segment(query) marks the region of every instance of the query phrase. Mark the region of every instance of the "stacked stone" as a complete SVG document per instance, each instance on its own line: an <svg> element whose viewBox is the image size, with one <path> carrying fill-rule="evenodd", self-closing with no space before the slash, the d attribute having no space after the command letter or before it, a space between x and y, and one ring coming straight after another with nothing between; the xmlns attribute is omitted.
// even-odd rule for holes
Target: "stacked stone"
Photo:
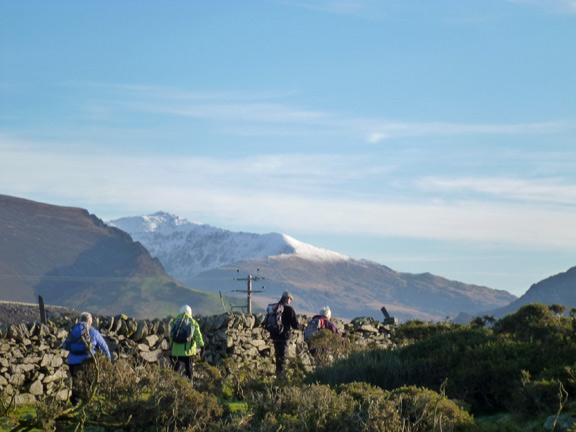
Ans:
<svg viewBox="0 0 576 432"><path fill-rule="evenodd" d="M360 350L371 349L389 349L392 343L391 338L395 324L385 324L370 317L363 317L361 318L356 318L344 327L344 332L351 340Z"/></svg>
<svg viewBox="0 0 576 432"><path fill-rule="evenodd" d="M198 319L206 347L206 360L212 364L218 364L223 360L229 358L237 362L241 362L251 367L268 368L272 365L270 360L271 350L271 344L268 333L263 327L264 316L261 314L251 315L228 313L222 315L207 317L202 317Z"/></svg>
<svg viewBox="0 0 576 432"><path fill-rule="evenodd" d="M65 361L68 354L61 347L77 317L69 316L63 318L57 323L40 324L36 323L15 325L0 329L0 396L16 395L16 403L29 403L39 397L51 394L62 400L68 397L70 381L68 368ZM197 318L206 347L205 359L209 364L218 365L226 358L253 368L273 372L273 346L268 333L263 327L264 315L260 314L251 315L229 313L221 315ZM131 359L168 366L170 359L169 328L171 319L138 320L124 315L103 317L94 317L93 326L100 331L108 344L114 359ZM389 348L391 344L390 335L394 326L376 321L372 318L358 318L347 324L337 320L332 320L342 333L360 349ZM313 358L308 351L301 330L295 330L288 349L288 357L297 357L306 370L312 370L315 366ZM298 316L304 326L308 321L308 316Z"/></svg>
<svg viewBox="0 0 576 432"><path fill-rule="evenodd" d="M4 397L9 398L14 397L15 404L27 404L35 401L37 397L44 395L52 395L61 400L68 398L68 369L65 363L67 352L59 348L67 335L67 331L56 327L52 324L48 325L33 323L31 324L10 325L3 333L0 342L0 392Z"/></svg>

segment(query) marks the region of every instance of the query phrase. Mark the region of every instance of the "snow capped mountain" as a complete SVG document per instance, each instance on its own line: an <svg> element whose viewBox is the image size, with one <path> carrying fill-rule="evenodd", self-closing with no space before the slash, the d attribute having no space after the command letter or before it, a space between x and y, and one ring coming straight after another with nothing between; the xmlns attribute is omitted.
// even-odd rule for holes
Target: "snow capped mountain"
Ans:
<svg viewBox="0 0 576 432"><path fill-rule="evenodd" d="M303 243L286 235L277 233L259 234L230 231L195 222L190 222L177 216L162 212L158 212L151 215L116 219L107 223L130 234L134 240L143 244L153 257L157 257L164 266L167 273L176 279L184 282L203 272L246 259L263 258L274 256L295 256L314 261L336 261L349 260L350 258L344 255Z"/></svg>
<svg viewBox="0 0 576 432"><path fill-rule="evenodd" d="M277 300L284 290L292 291L300 313L312 314L328 304L339 317L349 319L359 316L382 317L381 307L385 305L388 311L401 319L414 319L437 320L463 312L474 313L507 305L516 298L509 293L449 280L426 273L422 274L399 273L383 265L365 260L355 260L344 255L300 242L286 235L276 233L260 234L233 232L204 224L191 222L170 214L160 212L147 216L121 218L107 223L130 234L133 240L138 241L163 264L166 273L186 286L213 293L238 292L236 274L249 275L257 269L266 281L266 285L253 300L256 306L264 308L266 304Z"/></svg>

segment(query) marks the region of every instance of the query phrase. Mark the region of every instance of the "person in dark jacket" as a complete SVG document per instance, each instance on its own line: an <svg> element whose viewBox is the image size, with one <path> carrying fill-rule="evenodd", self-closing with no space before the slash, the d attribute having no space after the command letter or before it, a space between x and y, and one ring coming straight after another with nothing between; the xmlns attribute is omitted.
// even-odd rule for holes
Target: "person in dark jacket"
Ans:
<svg viewBox="0 0 576 432"><path fill-rule="evenodd" d="M92 326L93 319L91 314L87 312L82 312L79 317L79 321L71 330L67 338L63 344L63 349L70 351L68 355L67 361L72 379L72 388L70 398L71 403L75 406L79 399L74 384L75 379L80 371L92 360L97 351L101 352L111 361L111 356L108 345L99 331ZM82 333L87 331L88 338L83 338ZM81 349L83 345L85 349Z"/></svg>
<svg viewBox="0 0 576 432"><path fill-rule="evenodd" d="M283 373L286 361L286 354L289 342L291 337L292 329L298 329L299 327L298 319L294 310L290 305L293 298L292 294L285 290L278 304L282 304L284 308L282 315L283 331L280 333L271 333L271 337L273 341L275 351L276 363L276 375L278 376Z"/></svg>

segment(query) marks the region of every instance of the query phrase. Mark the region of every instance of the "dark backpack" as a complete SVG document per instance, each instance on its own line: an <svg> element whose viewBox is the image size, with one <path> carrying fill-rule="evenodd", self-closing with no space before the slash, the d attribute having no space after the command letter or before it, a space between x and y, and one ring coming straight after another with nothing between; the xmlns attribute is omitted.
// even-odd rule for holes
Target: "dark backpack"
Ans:
<svg viewBox="0 0 576 432"><path fill-rule="evenodd" d="M90 352L91 340L88 326L84 323L80 322L75 324L72 328L66 340L63 345L64 349L69 351L73 354L86 354Z"/></svg>
<svg viewBox="0 0 576 432"><path fill-rule="evenodd" d="M187 343L191 341L194 335L195 330L195 326L189 316L183 314L182 316L174 321L171 326L171 330L170 335L172 339L173 343Z"/></svg>
<svg viewBox="0 0 576 432"><path fill-rule="evenodd" d="M319 317L314 317L308 324L303 334L304 338L304 340L306 340L315 335L319 333L323 329L325 329L325 322L323 318Z"/></svg>
<svg viewBox="0 0 576 432"><path fill-rule="evenodd" d="M284 327L282 317L284 310L284 303L274 303L267 306L267 311L265 320L264 325L265 329L272 333L278 334L282 334L284 331Z"/></svg>

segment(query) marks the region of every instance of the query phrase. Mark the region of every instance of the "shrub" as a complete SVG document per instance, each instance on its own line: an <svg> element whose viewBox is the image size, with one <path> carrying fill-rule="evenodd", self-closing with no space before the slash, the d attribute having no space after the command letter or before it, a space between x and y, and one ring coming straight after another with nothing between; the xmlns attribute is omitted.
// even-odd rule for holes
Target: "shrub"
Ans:
<svg viewBox="0 0 576 432"><path fill-rule="evenodd" d="M408 345L419 341L424 340L436 335L443 333L455 331L461 327L460 325L443 322L437 323L429 322L425 322L421 320L409 320L398 327L393 334L393 340L397 345L402 346Z"/></svg>
<svg viewBox="0 0 576 432"><path fill-rule="evenodd" d="M392 389L417 380L414 376L414 368L410 359L403 359L398 355L398 351L380 350L373 350L354 353L347 358L336 361L332 364L321 367L317 369L306 378L307 383L319 382L325 384L334 385L355 382L363 382L379 386L386 389Z"/></svg>
<svg viewBox="0 0 576 432"><path fill-rule="evenodd" d="M460 403L447 399L444 395L425 388L421 388L414 386L404 386L391 392L391 401L398 405L401 413L402 419L407 419L412 428L409 430L426 432L435 430L448 432L464 430L473 425L473 418Z"/></svg>
<svg viewBox="0 0 576 432"><path fill-rule="evenodd" d="M363 381L390 390L406 385L413 385L439 391L443 382L447 379L446 393L450 398L464 400L472 406L473 413L492 412L504 409L517 409L515 401L522 392L539 406L553 405L554 397L551 385L543 382L560 382L570 392L576 391L576 373L573 368L576 351L576 344L572 337L572 319L555 316L546 305L528 305L517 312L494 324L494 330L482 326L478 327L455 325L450 329L446 328L450 324L431 325L416 321L405 327L404 336L418 339L423 335L416 330L422 330L431 335L412 344L393 351L387 350L358 353L318 370L309 377L309 381L333 385L357 381ZM534 382L527 389L523 383L522 370L534 376Z"/></svg>
<svg viewBox="0 0 576 432"><path fill-rule="evenodd" d="M150 364L134 364L124 360L120 360L113 364L107 361L97 362L89 365L76 379L81 397L86 397L86 391L94 385L95 391L93 397L77 408L58 409L46 399L38 404L36 411L38 419L33 423L37 427L41 425L43 430L75 430L80 426L96 424L103 428L145 431L175 431L179 430L196 431L206 430L209 425L220 422L223 411L214 394L202 394L191 387L190 381L176 374L173 370Z"/></svg>
<svg viewBox="0 0 576 432"><path fill-rule="evenodd" d="M310 352L314 358L317 366L323 366L329 364L335 359L345 356L350 350L349 343L343 339L340 335L329 330L324 330L314 335L307 340L308 347Z"/></svg>
<svg viewBox="0 0 576 432"><path fill-rule="evenodd" d="M300 387L280 387L270 388L268 392L255 395L251 402L254 414L247 430L258 431L278 430L289 431L385 431L402 430L408 432L449 431L462 431L473 424L473 417L458 404L431 390L413 387L406 387L390 392L365 383L351 383L334 388L324 385L312 385Z"/></svg>
<svg viewBox="0 0 576 432"><path fill-rule="evenodd" d="M508 315L496 322L493 328L495 334L501 335L506 334L510 335L516 339L526 341L538 340L546 342L561 341L563 336L571 334L572 330L569 320L560 316L554 314L550 307L540 303L525 304L516 312Z"/></svg>
<svg viewBox="0 0 576 432"><path fill-rule="evenodd" d="M354 430L360 430L361 426L355 416L350 415L353 411L355 406L351 396L344 394L339 395L328 386L314 384L306 386L269 387L265 392L253 394L250 403L253 408L254 416L250 424L252 430L260 431L269 430L297 431Z"/></svg>

